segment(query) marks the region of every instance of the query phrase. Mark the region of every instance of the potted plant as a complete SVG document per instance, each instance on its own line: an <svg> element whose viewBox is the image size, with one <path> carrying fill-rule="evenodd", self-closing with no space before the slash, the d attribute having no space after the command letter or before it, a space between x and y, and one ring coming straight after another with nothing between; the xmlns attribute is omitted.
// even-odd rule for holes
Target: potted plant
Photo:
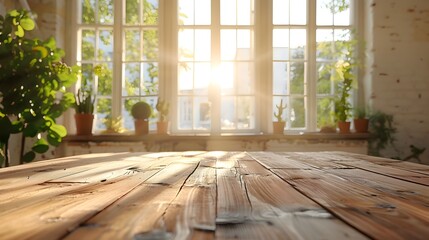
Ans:
<svg viewBox="0 0 429 240"><path fill-rule="evenodd" d="M76 130L76 135L92 135L92 129L94 117L94 107L95 97L92 96L92 89L80 88L75 96L75 108L76 112L75 116Z"/></svg>
<svg viewBox="0 0 429 240"><path fill-rule="evenodd" d="M156 108L158 112L159 119L157 123L157 133L160 134L167 134L168 130L168 126L169 122L168 122L167 118L169 111L169 103L166 102L160 98L159 97L156 106Z"/></svg>
<svg viewBox="0 0 429 240"><path fill-rule="evenodd" d="M368 132L369 120L366 115L366 112L364 108L357 108L355 111L354 118L353 123L354 121L354 127L356 132L359 133L364 133Z"/></svg>
<svg viewBox="0 0 429 240"><path fill-rule="evenodd" d="M4 16L0 16L0 147L0 166L9 166L9 141L11 135L22 133L19 162L31 162L36 156L49 150L49 145L58 146L67 132L64 126L56 123L56 119L74 103L73 93L67 92L66 88L71 86L77 80L77 69L66 65L61 60L64 56L64 51L56 46L55 38L44 40L23 37L27 31L34 29L35 25L33 20L26 10L12 10ZM28 137L35 140L31 148L25 152L25 141Z"/></svg>
<svg viewBox="0 0 429 240"><path fill-rule="evenodd" d="M278 120L273 122L273 134L283 134L286 122L285 121L283 118L283 110L286 109L286 105L283 106L283 100L282 98L279 105L276 105L277 110L278 111L274 113L274 117Z"/></svg>
<svg viewBox="0 0 429 240"><path fill-rule="evenodd" d="M135 125L135 134L138 135L144 135L149 133L149 122L148 120L151 115L152 110L150 105L143 101L141 101L134 104L131 109L131 115L133 116Z"/></svg>
<svg viewBox="0 0 429 240"><path fill-rule="evenodd" d="M350 93L352 88L352 84L354 79L353 70L353 66L351 63L350 57L351 53L349 51L346 55L346 61L341 60L336 64L336 68L340 81L338 86L339 90L339 94L335 100L335 114L338 125L339 131L341 133L350 133L350 121L348 121L349 117L350 117L351 105L349 101Z"/></svg>

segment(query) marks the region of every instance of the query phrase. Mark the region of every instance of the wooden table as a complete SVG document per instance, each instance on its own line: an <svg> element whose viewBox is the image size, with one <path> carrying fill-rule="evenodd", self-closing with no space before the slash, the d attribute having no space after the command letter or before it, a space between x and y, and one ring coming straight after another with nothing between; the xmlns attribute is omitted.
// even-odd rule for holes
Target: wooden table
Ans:
<svg viewBox="0 0 429 240"><path fill-rule="evenodd" d="M44 161L0 170L0 239L233 239L429 239L429 166L341 152L285 153L261 152L166 152L162 153L117 153L91 154Z"/></svg>

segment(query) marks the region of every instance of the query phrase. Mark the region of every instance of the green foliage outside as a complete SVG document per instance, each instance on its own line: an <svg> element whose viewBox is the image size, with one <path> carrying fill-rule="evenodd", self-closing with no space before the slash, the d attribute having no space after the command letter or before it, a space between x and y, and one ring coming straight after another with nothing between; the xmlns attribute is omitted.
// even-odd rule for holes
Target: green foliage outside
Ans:
<svg viewBox="0 0 429 240"><path fill-rule="evenodd" d="M66 87L70 86L76 81L78 69L70 67L60 61L64 55L64 51L56 47L56 41L52 38L44 40L24 38L25 32L34 29L34 22L25 10L12 10L4 16L0 16L0 150L0 166L9 166L8 150L9 139L12 134L22 133L22 141L20 163L33 161L37 153L44 153L49 149L49 145L58 146L67 133L64 126L56 124L55 120L74 103L74 98L72 93L66 91ZM37 138L30 151L23 153L25 138Z"/></svg>

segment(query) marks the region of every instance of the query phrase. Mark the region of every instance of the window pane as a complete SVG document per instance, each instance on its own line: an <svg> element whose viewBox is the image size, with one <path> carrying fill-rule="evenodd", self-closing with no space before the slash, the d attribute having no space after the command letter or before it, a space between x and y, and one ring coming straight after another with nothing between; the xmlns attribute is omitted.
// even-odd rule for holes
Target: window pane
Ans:
<svg viewBox="0 0 429 240"><path fill-rule="evenodd" d="M320 94L331 94L332 92L332 87L331 74L333 70L334 65L333 64L323 63L318 63L317 66L318 76L317 89L317 93Z"/></svg>
<svg viewBox="0 0 429 240"><path fill-rule="evenodd" d="M207 94L210 81L211 71L211 64L209 63L195 63L195 71L194 76L195 74L194 89L194 94L200 95L203 94Z"/></svg>
<svg viewBox="0 0 429 240"><path fill-rule="evenodd" d="M305 116L306 109L305 102L304 98L291 98L290 106L289 110L290 110L289 116L290 114L290 116L288 120L289 121L288 125L292 128L305 128L306 126L305 121L306 123L306 114Z"/></svg>
<svg viewBox="0 0 429 240"><path fill-rule="evenodd" d="M192 94L193 84L193 80L194 64L192 63L182 63L179 65L178 76L178 86L179 94Z"/></svg>
<svg viewBox="0 0 429 240"><path fill-rule="evenodd" d="M158 58L158 40L159 42L158 35L158 31L156 30L144 30L143 33L143 59L146 60L157 60Z"/></svg>
<svg viewBox="0 0 429 240"><path fill-rule="evenodd" d="M207 97L194 97L196 98L188 97L179 97L179 109L178 113L179 117L179 129L184 130L209 130L211 125L211 115L210 104Z"/></svg>
<svg viewBox="0 0 429 240"><path fill-rule="evenodd" d="M122 100L122 115L124 128L130 131L135 129L134 120L134 119L131 114L131 109L133 105L139 101L139 98L126 98Z"/></svg>
<svg viewBox="0 0 429 240"><path fill-rule="evenodd" d="M241 29L237 30L237 55L236 59L239 60L250 60L253 58L252 53L253 55L251 40L251 30L246 30Z"/></svg>
<svg viewBox="0 0 429 240"><path fill-rule="evenodd" d="M142 91L141 95L151 95L158 94L158 63L154 62L146 62L148 63L143 63L143 79L142 84L144 85L140 87L142 87Z"/></svg>
<svg viewBox="0 0 429 240"><path fill-rule="evenodd" d="M95 23L95 9L96 7L95 0L83 0L81 1L82 5L82 23L88 24Z"/></svg>
<svg viewBox="0 0 429 240"><path fill-rule="evenodd" d="M113 23L114 15L113 17L114 9L113 0L98 0L99 8L98 7L99 22L102 24L111 24Z"/></svg>
<svg viewBox="0 0 429 240"><path fill-rule="evenodd" d="M125 73L124 80L122 91L122 96L137 96L139 95L140 85L140 64L138 63L129 63L125 64L124 75Z"/></svg>
<svg viewBox="0 0 429 240"><path fill-rule="evenodd" d="M99 130L105 130L106 128L106 120L112 117L111 113L112 115L111 108L111 99L107 98L102 98L98 97L96 100L95 123L96 129Z"/></svg>
<svg viewBox="0 0 429 240"><path fill-rule="evenodd" d="M102 67L104 71L102 75L98 76L98 78L97 89L98 95L105 96L110 96L112 93L113 72L113 64L111 63L104 63L99 65L103 66Z"/></svg>
<svg viewBox="0 0 429 240"><path fill-rule="evenodd" d="M221 25L236 25L237 23L237 0L221 0L220 4L221 8L221 13L220 17Z"/></svg>
<svg viewBox="0 0 429 240"><path fill-rule="evenodd" d="M335 43L334 41L335 51L335 55L337 58L341 58L342 57L349 51L351 42L350 43L351 35L350 30L334 30L334 37Z"/></svg>
<svg viewBox="0 0 429 240"><path fill-rule="evenodd" d="M301 29L297 30L298 29L294 29L290 30L290 42L291 58L294 59L305 59L306 39L306 31L305 29Z"/></svg>
<svg viewBox="0 0 429 240"><path fill-rule="evenodd" d="M126 13L125 20L126 24L139 24L140 21L138 20L140 19L139 12L140 7L139 4L140 1L138 0L126 0Z"/></svg>
<svg viewBox="0 0 429 240"><path fill-rule="evenodd" d="M231 130L236 128L236 124L235 113L237 107L235 103L235 97L222 97L221 110L221 128L225 130L227 129Z"/></svg>
<svg viewBox="0 0 429 240"><path fill-rule="evenodd" d="M289 58L289 30L287 29L274 29L273 32L273 59L276 60L288 60Z"/></svg>
<svg viewBox="0 0 429 240"><path fill-rule="evenodd" d="M141 40L140 31L138 30L125 30L125 60L128 61L139 61L140 59L140 46Z"/></svg>
<svg viewBox="0 0 429 240"><path fill-rule="evenodd" d="M289 24L289 0L273 0L273 24L281 24L285 25Z"/></svg>
<svg viewBox="0 0 429 240"><path fill-rule="evenodd" d="M301 25L305 25L307 21L307 4L306 6L307 1L299 0L290 0L290 24Z"/></svg>
<svg viewBox="0 0 429 240"><path fill-rule="evenodd" d="M198 39L198 41L195 41L195 60L198 61L210 61L211 57L211 34L210 30L203 29L205 30L195 30L195 39Z"/></svg>
<svg viewBox="0 0 429 240"><path fill-rule="evenodd" d="M219 79L217 80L221 88L221 93L224 94L233 94L234 92L234 81L236 73L235 74L235 69L234 65L236 65L232 62L222 62L220 68Z"/></svg>
<svg viewBox="0 0 429 240"><path fill-rule="evenodd" d="M317 61L328 61L333 58L334 49L333 42L333 30L331 29L327 30L323 29L318 29L316 32L316 39L317 57Z"/></svg>
<svg viewBox="0 0 429 240"><path fill-rule="evenodd" d="M158 23L158 10L159 4L158 0L144 0L143 3L143 24L148 25L157 25Z"/></svg>
<svg viewBox="0 0 429 240"><path fill-rule="evenodd" d="M194 58L194 30L185 30L181 29L178 34L178 38L179 60L193 60Z"/></svg>
<svg viewBox="0 0 429 240"><path fill-rule="evenodd" d="M194 100L194 129L199 130L206 130L210 129L211 122L210 117L211 119L210 108L210 104L207 97L195 97Z"/></svg>
<svg viewBox="0 0 429 240"><path fill-rule="evenodd" d="M350 24L350 0L344 0L344 3L341 2L337 3L336 10L336 12L334 16L334 25L339 26L349 26Z"/></svg>
<svg viewBox="0 0 429 240"><path fill-rule="evenodd" d="M81 85L84 86L89 86L93 89L95 88L94 83L93 78L94 80L93 64L85 64L85 63L81 65L81 70L82 74Z"/></svg>
<svg viewBox="0 0 429 240"><path fill-rule="evenodd" d="M180 0L178 1L179 11L179 24L182 25L194 25L195 21L194 10L194 0Z"/></svg>
<svg viewBox="0 0 429 240"><path fill-rule="evenodd" d="M211 1L209 0L196 0L195 3L195 25L210 25L211 23Z"/></svg>
<svg viewBox="0 0 429 240"><path fill-rule="evenodd" d="M221 59L224 60L232 60L236 59L237 53L237 41L236 30L221 30Z"/></svg>
<svg viewBox="0 0 429 240"><path fill-rule="evenodd" d="M289 78L288 67L287 63L285 62L274 62L273 65L273 93L276 95L284 95L288 93L288 87L287 82Z"/></svg>
<svg viewBox="0 0 429 240"><path fill-rule="evenodd" d="M334 0L317 0L316 17L317 26L318 25L329 25L329 26L333 25L333 13L331 8Z"/></svg>
<svg viewBox="0 0 429 240"><path fill-rule="evenodd" d="M251 2L253 1L247 0L237 0L237 25L249 25L253 24L252 21L252 14L253 6L251 6Z"/></svg>
<svg viewBox="0 0 429 240"><path fill-rule="evenodd" d="M179 3L179 25L211 25L211 0L179 0L178 5Z"/></svg>
<svg viewBox="0 0 429 240"><path fill-rule="evenodd" d="M178 108L179 129L184 130L191 130L193 127L193 104L192 97L179 97Z"/></svg>
<svg viewBox="0 0 429 240"><path fill-rule="evenodd" d="M112 61L113 59L113 31L103 30L99 32L99 39L98 56L98 60L105 61Z"/></svg>
<svg viewBox="0 0 429 240"><path fill-rule="evenodd" d="M290 64L291 69L290 84L290 93L293 94L304 94L304 90L305 68L305 63L294 62Z"/></svg>
<svg viewBox="0 0 429 240"><path fill-rule="evenodd" d="M95 31L93 30L82 30L82 39L81 48L82 56L82 60L94 60L95 58Z"/></svg>
<svg viewBox="0 0 429 240"><path fill-rule="evenodd" d="M237 80L237 85L240 87L237 87L237 93L240 94L253 94L254 92L254 70L253 66L254 66L253 62L239 62L237 63L236 64L236 72L237 72L236 76Z"/></svg>
<svg viewBox="0 0 429 240"><path fill-rule="evenodd" d="M237 128L240 129L251 129L255 128L255 115L254 110L255 98L252 96L247 96L243 97L237 97Z"/></svg>

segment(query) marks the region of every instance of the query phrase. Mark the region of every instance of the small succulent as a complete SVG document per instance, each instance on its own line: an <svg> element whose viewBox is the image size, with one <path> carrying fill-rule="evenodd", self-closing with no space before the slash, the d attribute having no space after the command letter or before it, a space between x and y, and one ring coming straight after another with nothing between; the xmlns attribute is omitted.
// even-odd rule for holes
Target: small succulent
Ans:
<svg viewBox="0 0 429 240"><path fill-rule="evenodd" d="M160 98L158 98L158 101L156 105L156 108L159 114L159 121L161 122L165 122L167 118L167 116L169 112L169 103L168 103Z"/></svg>
<svg viewBox="0 0 429 240"><path fill-rule="evenodd" d="M94 110L94 107L95 97L92 96L92 90L90 89L85 90L79 89L76 95L75 96L75 103L74 107L75 107L77 113L84 114L93 114Z"/></svg>
<svg viewBox="0 0 429 240"><path fill-rule="evenodd" d="M285 109L286 109L286 105L283 105L283 99L281 99L280 104L281 105L276 105L277 110L278 111L274 113L274 117L276 118L278 122L284 122L284 119L282 117L284 108Z"/></svg>

